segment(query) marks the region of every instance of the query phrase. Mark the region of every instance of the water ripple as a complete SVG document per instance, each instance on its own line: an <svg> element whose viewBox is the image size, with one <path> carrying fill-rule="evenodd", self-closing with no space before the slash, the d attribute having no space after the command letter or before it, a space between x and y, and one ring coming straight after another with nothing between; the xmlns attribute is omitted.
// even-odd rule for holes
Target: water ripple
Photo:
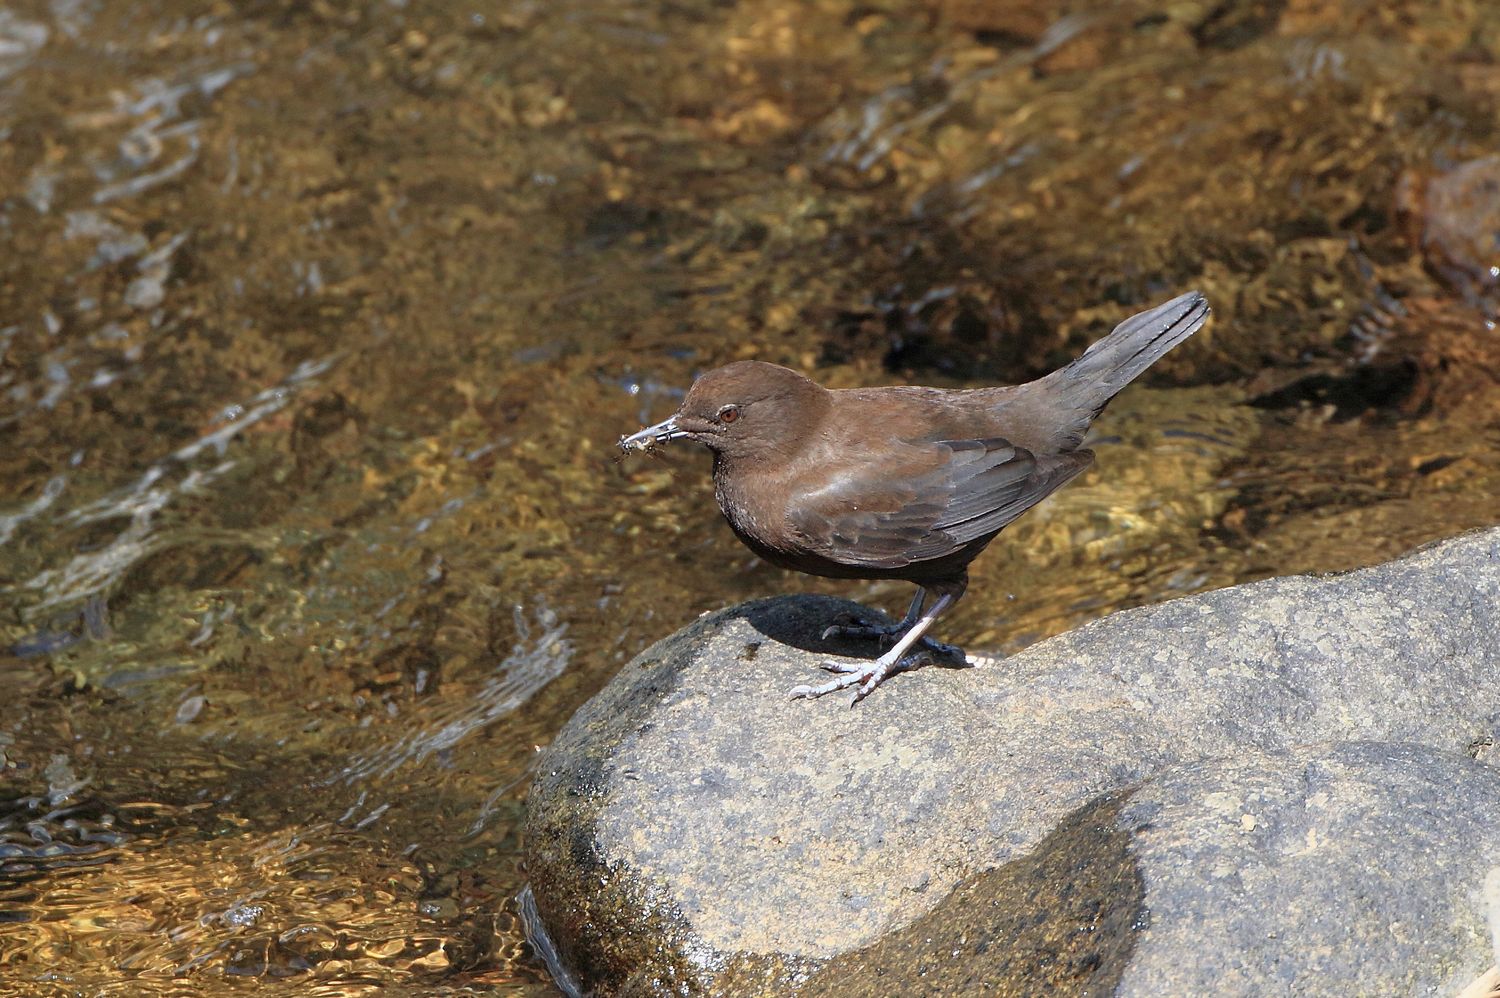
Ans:
<svg viewBox="0 0 1500 998"><path fill-rule="evenodd" d="M76 508L59 518L61 524L73 527L124 519L128 524L106 546L78 553L60 567L43 569L22 585L42 596L23 611L27 620L111 591L130 568L159 551L194 543L247 543L255 539L246 533L200 528L158 529L157 516L179 499L207 492L236 466L234 460L219 460L205 468L187 466L208 451L223 459L231 442L250 428L279 411L334 364L336 356L303 363L279 383L224 411L224 423L149 466L136 481ZM63 486L49 486L39 498L17 513L0 519L0 542L8 538L18 524L50 506Z"/></svg>
<svg viewBox="0 0 1500 998"><path fill-rule="evenodd" d="M421 764L437 753L450 749L513 711L565 670L573 655L573 646L565 638L567 627L546 607L536 611L536 634L518 606L514 614L519 639L514 649L472 697L445 703L419 728L399 734L394 741L355 755L333 780L352 784L373 777L387 776L406 764Z"/></svg>

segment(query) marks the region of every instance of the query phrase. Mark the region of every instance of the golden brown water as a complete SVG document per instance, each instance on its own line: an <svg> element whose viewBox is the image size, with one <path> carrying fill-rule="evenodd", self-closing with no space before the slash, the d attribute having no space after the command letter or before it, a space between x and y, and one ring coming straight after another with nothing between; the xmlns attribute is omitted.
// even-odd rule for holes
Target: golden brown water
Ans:
<svg viewBox="0 0 1500 998"><path fill-rule="evenodd" d="M614 438L669 411L694 372L745 355L804 367L828 384L1016 382L1061 362L1137 307L1201 286L1217 319L1112 408L1099 427L1099 468L1012 529L975 565L974 585L942 635L977 649L1009 649L1118 608L1283 572L1351 568L1474 525L1500 522L1500 340L1494 313L1500 87L1500 9L1484 0L1194 0L1170 6L1110 0L669 3L124 3L28 0L0 13L0 647L0 993L212 994L269 983L306 993L553 993L517 926L517 823L534 750L631 654L707 609L774 591L816 588L904 606L906 591L792 578L753 561L717 519L701 453L616 463Z"/></svg>

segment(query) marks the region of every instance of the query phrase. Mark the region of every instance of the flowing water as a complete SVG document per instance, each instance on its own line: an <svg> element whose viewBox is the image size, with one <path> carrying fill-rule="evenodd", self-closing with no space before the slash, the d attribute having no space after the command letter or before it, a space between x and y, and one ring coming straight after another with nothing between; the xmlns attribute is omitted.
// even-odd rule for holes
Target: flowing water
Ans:
<svg viewBox="0 0 1500 998"><path fill-rule="evenodd" d="M970 593L941 636L1002 652L1119 608L1289 571L1344 570L1500 517L1500 336L1494 325L1500 241L1500 9L1485 0L1022 0L821 0L228 2L23 0L0 9L0 780L0 994L216 995L269 984L301 994L555 993L518 926L518 823L535 750L630 656L707 609L792 589L844 593L900 610L906 591L792 577L754 561L717 519L702 453L618 461L615 437L668 413L694 372L743 356L796 365L831 385L1013 383L1065 360L1130 312L1194 286L1211 296L1216 320L1113 406L1097 429L1098 468L1012 529L976 564Z"/></svg>

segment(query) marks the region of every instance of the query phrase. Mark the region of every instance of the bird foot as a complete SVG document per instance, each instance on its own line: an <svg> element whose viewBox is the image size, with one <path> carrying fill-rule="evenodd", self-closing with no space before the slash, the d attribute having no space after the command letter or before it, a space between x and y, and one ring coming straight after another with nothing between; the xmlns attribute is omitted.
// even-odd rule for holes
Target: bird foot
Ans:
<svg viewBox="0 0 1500 998"><path fill-rule="evenodd" d="M878 624L867 618L852 615L847 624L833 624L824 629L821 636L824 641L833 638L877 639L886 644L891 644L910 623L906 621L890 624Z"/></svg>
<svg viewBox="0 0 1500 998"><path fill-rule="evenodd" d="M788 694L790 699L808 698L813 699L851 687L856 687L849 702L851 708L887 679L898 672L915 667L923 656L919 653L897 659L888 653L873 661L860 663L843 660L826 660L821 667L838 674L836 678L817 686L804 684L793 687Z"/></svg>
<svg viewBox="0 0 1500 998"><path fill-rule="evenodd" d="M885 646L893 643L910 627L910 621L903 621L892 624L877 624L866 618L853 616L848 624L834 624L827 627L820 635L824 641L832 638L875 639ZM925 635L920 641L920 646L938 656L962 661L965 653L958 646L937 641Z"/></svg>
<svg viewBox="0 0 1500 998"><path fill-rule="evenodd" d="M938 657L949 659L961 664L967 664L967 659L965 651L957 645L941 642L929 637L923 637L918 646Z"/></svg>

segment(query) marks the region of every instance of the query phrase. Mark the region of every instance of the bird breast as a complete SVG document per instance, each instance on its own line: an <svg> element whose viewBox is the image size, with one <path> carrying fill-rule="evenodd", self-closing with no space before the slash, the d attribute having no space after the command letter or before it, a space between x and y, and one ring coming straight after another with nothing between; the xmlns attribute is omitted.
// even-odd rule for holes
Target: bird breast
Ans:
<svg viewBox="0 0 1500 998"><path fill-rule="evenodd" d="M750 538L761 544L770 544L778 532L777 527L785 520L787 491L784 484L764 474L749 476L731 474L716 468L715 481L715 495L722 513L733 529L743 538Z"/></svg>

